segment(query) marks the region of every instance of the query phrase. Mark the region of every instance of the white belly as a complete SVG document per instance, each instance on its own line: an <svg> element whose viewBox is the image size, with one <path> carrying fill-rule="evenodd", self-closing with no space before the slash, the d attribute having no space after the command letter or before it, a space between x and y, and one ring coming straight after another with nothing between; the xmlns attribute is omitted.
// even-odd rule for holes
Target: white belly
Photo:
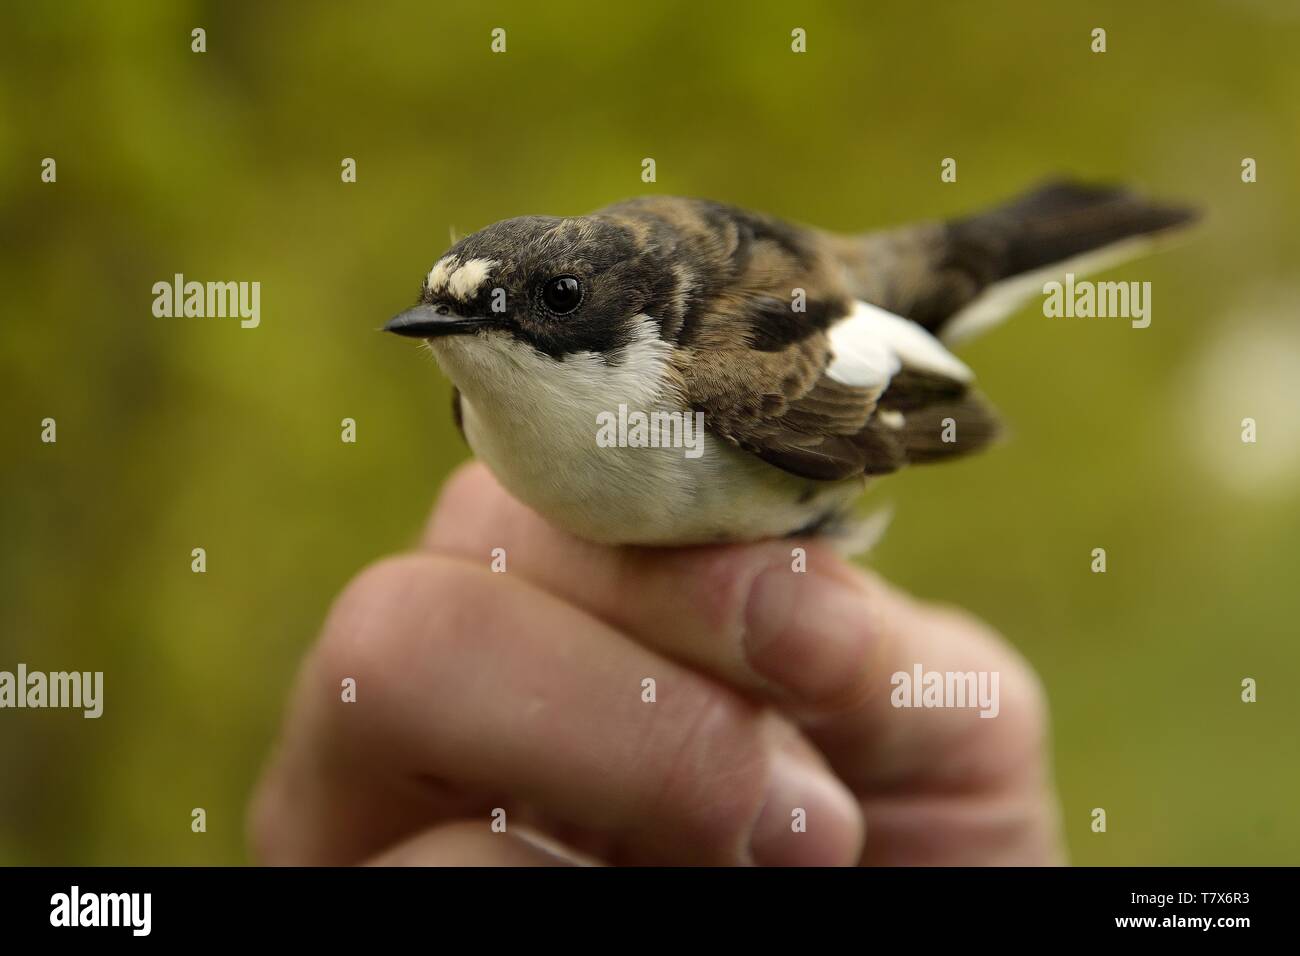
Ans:
<svg viewBox="0 0 1300 956"><path fill-rule="evenodd" d="M536 422L511 422L483 412L462 395L463 422L468 443L511 493L560 527L586 539L603 543L668 545L779 537L809 526L831 510L839 511L861 491L862 481L830 483L800 480L706 434L701 457L687 458L680 448L598 447L594 416L588 428L565 432Z"/></svg>
<svg viewBox="0 0 1300 956"><path fill-rule="evenodd" d="M863 489L862 479L830 483L797 478L704 432L697 457L682 447L603 447L598 440L601 414L617 414L620 403L633 410L681 412L674 395L663 388L664 346L652 331L628 348L624 361L611 365L588 353L564 358L567 368L559 375L551 360L503 337L434 340L435 354L460 389L463 424L468 443L510 492L560 528L600 543L667 545L778 537L801 530L832 511L843 510Z"/></svg>

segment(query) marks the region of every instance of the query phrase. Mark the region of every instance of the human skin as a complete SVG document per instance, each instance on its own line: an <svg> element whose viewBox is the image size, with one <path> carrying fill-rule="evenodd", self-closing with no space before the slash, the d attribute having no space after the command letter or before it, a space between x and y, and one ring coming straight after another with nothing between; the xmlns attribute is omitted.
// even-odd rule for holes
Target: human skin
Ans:
<svg viewBox="0 0 1300 956"><path fill-rule="evenodd" d="M1065 859L1049 763L1046 700L1036 674L1004 640L963 612L919 602L836 557L822 543L781 541L672 550L599 547L561 533L507 494L483 466L470 463L451 477L415 552L381 561L358 575L337 600L299 675L278 743L254 797L249 823L255 857L268 864L546 865L566 863L760 865L1036 865ZM1000 710L991 720L970 708L895 708L889 676L919 663L927 670L999 673ZM794 547L806 548L806 572L791 570ZM506 573L490 570L495 548L505 549ZM356 702L343 701L342 682L356 680ZM644 679L654 679L654 702L643 699ZM504 810L505 832L491 826L497 809Z"/></svg>

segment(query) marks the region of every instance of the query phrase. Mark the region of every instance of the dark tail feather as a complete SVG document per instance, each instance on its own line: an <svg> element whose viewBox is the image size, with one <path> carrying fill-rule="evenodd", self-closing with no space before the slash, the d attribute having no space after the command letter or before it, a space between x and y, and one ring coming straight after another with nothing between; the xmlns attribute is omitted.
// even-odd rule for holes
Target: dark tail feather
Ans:
<svg viewBox="0 0 1300 956"><path fill-rule="evenodd" d="M1067 260L1135 236L1151 235L1192 222L1197 214L1191 208L1154 204L1126 189L1056 181L987 212L947 223L949 239L957 249L968 249L980 255L978 264L986 284Z"/></svg>
<svg viewBox="0 0 1300 956"><path fill-rule="evenodd" d="M1095 253L1095 269L1143 252L1138 242L1128 250L1118 244L1164 233L1192 223L1199 214L1189 207L1157 204L1127 189L1055 181L989 211L945 223L940 229L931 266L931 282L916 298L907 314L937 335L953 331L949 322L993 285ZM990 324L1025 300L1012 295L980 317L979 325ZM1112 261L1105 257L1111 246L1118 253Z"/></svg>
<svg viewBox="0 0 1300 956"><path fill-rule="evenodd" d="M980 396L966 384L942 377L905 369L896 375L879 402L876 413L857 441L869 450L867 474L886 473L908 464L922 464L973 453L980 450L996 438L1000 431L996 414Z"/></svg>
<svg viewBox="0 0 1300 956"><path fill-rule="evenodd" d="M969 393L958 400L933 404L905 415L901 437L909 464L930 463L973 453L982 449L998 436L999 430L997 419L989 406L974 393Z"/></svg>

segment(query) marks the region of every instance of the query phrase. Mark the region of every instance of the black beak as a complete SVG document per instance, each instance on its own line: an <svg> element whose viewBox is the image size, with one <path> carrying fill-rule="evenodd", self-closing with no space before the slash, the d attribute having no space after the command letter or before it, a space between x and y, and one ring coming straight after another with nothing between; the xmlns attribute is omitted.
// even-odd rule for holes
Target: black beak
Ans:
<svg viewBox="0 0 1300 956"><path fill-rule="evenodd" d="M464 317L451 312L448 306L421 304L408 309L394 317L384 326L384 330L408 337L430 338L470 332L485 325L484 320L474 317Z"/></svg>

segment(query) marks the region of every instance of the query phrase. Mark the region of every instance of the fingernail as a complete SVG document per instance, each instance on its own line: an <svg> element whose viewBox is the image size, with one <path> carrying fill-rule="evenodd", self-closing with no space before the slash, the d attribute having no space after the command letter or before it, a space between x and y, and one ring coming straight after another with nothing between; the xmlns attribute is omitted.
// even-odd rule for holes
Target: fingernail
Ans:
<svg viewBox="0 0 1300 956"><path fill-rule="evenodd" d="M783 565L761 571L751 587L745 614L744 653L754 672L802 699L816 701L832 700L859 682L870 647L871 621L866 596L849 586L818 575L794 572Z"/></svg>
<svg viewBox="0 0 1300 956"><path fill-rule="evenodd" d="M830 775L806 758L783 750L774 757L770 769L765 801L750 838L751 861L760 866L839 866L856 864L861 851L863 828L860 810L852 794Z"/></svg>

